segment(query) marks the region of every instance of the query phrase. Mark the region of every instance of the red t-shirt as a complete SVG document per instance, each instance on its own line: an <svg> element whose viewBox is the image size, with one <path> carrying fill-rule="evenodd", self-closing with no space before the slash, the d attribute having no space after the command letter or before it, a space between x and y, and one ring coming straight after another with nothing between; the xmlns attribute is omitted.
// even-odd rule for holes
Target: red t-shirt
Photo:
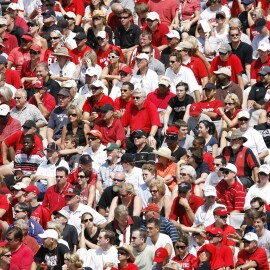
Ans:
<svg viewBox="0 0 270 270"><path fill-rule="evenodd" d="M199 102L200 107L201 107L202 112L212 112L217 113L217 109L220 107L223 107L223 103L220 100L216 99L212 101L206 101L204 100ZM212 118L210 119L214 121L216 120L220 120L220 116L218 114L216 118Z"/></svg>
<svg viewBox="0 0 270 270"><path fill-rule="evenodd" d="M216 201L220 200L220 203L226 206L229 213L233 211L234 210L243 211L244 207L246 192L244 187L240 182L236 180L233 185L229 187L227 183L223 178L217 185L216 188L217 194Z"/></svg>
<svg viewBox="0 0 270 270"><path fill-rule="evenodd" d="M180 196L179 194L174 200L172 204L171 211L169 218L169 219L177 221L179 217L179 223L189 227L193 226L192 225L192 223L189 219L187 212L183 206L179 204ZM203 198L192 194L189 200L189 204L194 214L200 206L204 204L204 202Z"/></svg>
<svg viewBox="0 0 270 270"><path fill-rule="evenodd" d="M32 262L34 261L34 255L32 250L24 244L22 243L21 247L17 250L12 252L11 263L16 265L22 270L30 270Z"/></svg>
<svg viewBox="0 0 270 270"><path fill-rule="evenodd" d="M120 58L123 63L125 62L123 53L121 49L117 46L110 44L109 45L108 50L104 51L100 48L96 51L97 57L97 64L101 66L102 68L102 69L108 65L109 64L108 57L108 56L112 49L113 50L117 50L120 54Z"/></svg>
<svg viewBox="0 0 270 270"><path fill-rule="evenodd" d="M43 104L49 112L52 112L53 108L54 110L56 106L56 102L54 97L49 93L45 93L45 95L43 96L41 100L43 103ZM38 106L38 105L34 96L33 96L29 99L29 103L35 105L37 108Z"/></svg>
<svg viewBox="0 0 270 270"><path fill-rule="evenodd" d="M118 110L122 112L126 112L125 111L128 105L133 103L133 98L129 99L131 100L127 102L122 99L121 97L117 97L114 102L114 107L116 111Z"/></svg>
<svg viewBox="0 0 270 270"><path fill-rule="evenodd" d="M59 0L59 1L62 5L62 6L66 13L70 11L78 15L84 16L85 7L84 2L83 0L76 0L70 1L70 2L67 6L63 6L62 0ZM59 12L61 12L57 4L54 9Z"/></svg>
<svg viewBox="0 0 270 270"><path fill-rule="evenodd" d="M119 269L124 270L138 270L138 266L132 263L127 263L129 264L125 267L121 267L119 264L117 268L112 267L111 269L114 270L121 270Z"/></svg>
<svg viewBox="0 0 270 270"><path fill-rule="evenodd" d="M71 61L75 63L77 66L80 63L86 52L90 51L91 49L92 51L92 48L86 45L85 44L85 48L81 51L78 51L77 47L76 49L75 47L72 51L71 49L71 53L70 53L72 57Z"/></svg>
<svg viewBox="0 0 270 270"><path fill-rule="evenodd" d="M263 270L269 270L268 260L266 252L263 248L258 247L255 252L251 253L248 253L243 249L239 251L238 256L237 265L241 265L240 266L250 261L254 261L258 264L257 265L256 269Z"/></svg>
<svg viewBox="0 0 270 270"><path fill-rule="evenodd" d="M167 45L168 43L168 41L166 35L169 31L169 29L167 25L162 23L158 25L157 29L153 32L150 29L147 25L141 30L146 31L150 31L148 32L152 33L152 40L151 44L158 47L162 45Z"/></svg>
<svg viewBox="0 0 270 270"><path fill-rule="evenodd" d="M119 26L121 26L121 22L120 17L119 17L115 14L113 12L109 14L107 21L107 25L111 27L112 31L113 31Z"/></svg>
<svg viewBox="0 0 270 270"><path fill-rule="evenodd" d="M171 259L173 260L171 261L174 261L178 263L179 265L180 263L181 269L186 270L190 270L194 269L197 265L197 259L194 255L189 253L189 254L182 259L177 255Z"/></svg>
<svg viewBox="0 0 270 270"><path fill-rule="evenodd" d="M262 66L270 66L270 54L267 58L266 62L264 63L261 62L261 58L259 58L251 63L251 67L250 78L252 79L256 79L257 82L260 81L260 77L258 73L260 70Z"/></svg>
<svg viewBox="0 0 270 270"><path fill-rule="evenodd" d="M6 221L8 224L12 224L13 220L12 210L9 203L6 195L4 194L0 194L0 209L2 209L6 211L6 212L2 217L1 219L2 221Z"/></svg>
<svg viewBox="0 0 270 270"><path fill-rule="evenodd" d="M139 111L138 107L133 104L133 103L128 106L124 114L121 119L122 123L124 127L129 126L130 126L130 131L131 133L136 130L141 129L148 133L150 132L151 128L154 125L158 125L156 126L161 127L160 118L155 105L151 102L147 100L146 99L141 109Z"/></svg>
<svg viewBox="0 0 270 270"><path fill-rule="evenodd" d="M250 26L250 40L252 41L255 36L259 34L260 33L254 30L255 26L255 24L254 24ZM270 30L270 22L268 21L266 21L266 25L268 30ZM258 2L260 2L259 0ZM266 11L267 13L267 10Z"/></svg>
<svg viewBox="0 0 270 270"><path fill-rule="evenodd" d="M202 83L201 79L205 77L208 77L208 73L206 68L202 60L197 57L191 56L190 58L190 62L187 64L182 63L182 65L187 67L191 69L192 70L197 81L198 85L202 85Z"/></svg>
<svg viewBox="0 0 270 270"><path fill-rule="evenodd" d="M208 152L204 152L203 155L203 161L207 163L209 168L209 170L213 172L214 171L214 167L213 165L214 159L212 155Z"/></svg>
<svg viewBox="0 0 270 270"><path fill-rule="evenodd" d="M56 52L51 48L48 48L45 52L44 54L43 61L49 65L53 63L57 62L57 60L56 56L52 55L53 54Z"/></svg>
<svg viewBox="0 0 270 270"><path fill-rule="evenodd" d="M8 61L12 62L15 67L16 70L21 77L22 66L25 61L30 60L30 55L29 51L26 52L24 51L19 47L15 48L10 52L10 53L8 57Z"/></svg>
<svg viewBox="0 0 270 270"><path fill-rule="evenodd" d="M13 85L16 89L21 88L22 86L21 80L19 74L14 70L10 69L6 69L5 75L6 77L6 83Z"/></svg>
<svg viewBox="0 0 270 270"><path fill-rule="evenodd" d="M217 248L218 252L221 256L225 264L224 266L227 267L234 268L234 262L233 255L232 251L230 247L222 243L220 247L221 248Z"/></svg>
<svg viewBox="0 0 270 270"><path fill-rule="evenodd" d="M175 96L175 94L169 91L167 92L166 96L162 97L163 96L158 95L158 89L155 90L155 91L148 94L147 96L147 100L148 100L155 104L158 109L162 109L166 110L168 103L171 98Z"/></svg>
<svg viewBox="0 0 270 270"><path fill-rule="evenodd" d="M48 223L51 219L51 215L49 210L41 205L39 205L36 209L31 212L31 216L30 218L36 221L45 229L47 228L47 221Z"/></svg>
<svg viewBox="0 0 270 270"><path fill-rule="evenodd" d="M232 74L231 75L231 80L237 84L238 82L237 78L237 74L238 74L243 72L243 68L240 60L236 55L232 54L231 54L226 62L221 61L219 56L216 56L213 60L211 64L210 71L215 76L214 71L216 71L223 67L226 67L230 69Z"/></svg>
<svg viewBox="0 0 270 270"><path fill-rule="evenodd" d="M9 55L11 51L15 48L18 48L18 43L17 38L13 35L12 35L7 32L6 32L3 39L3 45L6 47L2 48L2 51L8 55Z"/></svg>
<svg viewBox="0 0 270 270"><path fill-rule="evenodd" d="M24 61L22 65L21 71L21 75L22 79L24 77L36 77L36 68L35 66L33 70L31 70L31 67L30 60L26 60L28 61ZM24 87L26 90L32 88L32 83L30 82L26 82L25 80L24 85Z"/></svg>

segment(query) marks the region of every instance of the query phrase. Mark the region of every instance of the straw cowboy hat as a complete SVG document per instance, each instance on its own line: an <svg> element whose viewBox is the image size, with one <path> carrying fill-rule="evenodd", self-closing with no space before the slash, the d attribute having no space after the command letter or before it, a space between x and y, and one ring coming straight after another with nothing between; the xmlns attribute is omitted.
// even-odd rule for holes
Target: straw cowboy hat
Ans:
<svg viewBox="0 0 270 270"><path fill-rule="evenodd" d="M225 136L226 140L230 142L232 140L239 139L243 139L243 142L246 142L247 140L247 138L243 136L240 130L233 130L230 136L226 136L226 138Z"/></svg>
<svg viewBox="0 0 270 270"><path fill-rule="evenodd" d="M61 47L55 50L57 51L51 55L56 56L63 56L67 57L72 58L68 53L68 49L63 47Z"/></svg>
<svg viewBox="0 0 270 270"><path fill-rule="evenodd" d="M158 149L160 150L154 150L153 153L159 156L161 156L171 160L175 159L171 156L171 151L170 149L165 147L161 147L161 148Z"/></svg>
<svg viewBox="0 0 270 270"><path fill-rule="evenodd" d="M118 250L123 250L129 255L128 262L134 263L135 259L135 258L133 254L132 248L131 246L127 244L123 244L122 246L118 247Z"/></svg>

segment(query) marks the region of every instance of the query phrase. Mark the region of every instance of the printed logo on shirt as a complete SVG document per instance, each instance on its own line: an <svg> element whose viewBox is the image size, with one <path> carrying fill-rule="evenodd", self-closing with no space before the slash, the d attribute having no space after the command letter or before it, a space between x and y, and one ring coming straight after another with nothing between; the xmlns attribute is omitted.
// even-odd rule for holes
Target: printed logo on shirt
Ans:
<svg viewBox="0 0 270 270"><path fill-rule="evenodd" d="M176 112L185 111L186 110L185 106L181 106L183 107L175 107L174 110Z"/></svg>
<svg viewBox="0 0 270 270"><path fill-rule="evenodd" d="M233 68L230 66L218 66L217 70L221 69L222 68L227 68L231 70Z"/></svg>
<svg viewBox="0 0 270 270"><path fill-rule="evenodd" d="M47 262L47 266L53 267L57 265L57 255L49 256L50 255L45 255L45 261Z"/></svg>

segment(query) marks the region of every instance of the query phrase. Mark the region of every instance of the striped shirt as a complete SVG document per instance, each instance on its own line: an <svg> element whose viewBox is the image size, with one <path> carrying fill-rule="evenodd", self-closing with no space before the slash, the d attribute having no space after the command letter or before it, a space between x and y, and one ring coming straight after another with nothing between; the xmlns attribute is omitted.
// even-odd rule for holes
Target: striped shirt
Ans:
<svg viewBox="0 0 270 270"><path fill-rule="evenodd" d="M235 181L233 185L230 188L227 183L223 178L216 186L217 196L216 200L220 203L226 206L229 213L235 210L243 211L246 193L244 186L238 181Z"/></svg>

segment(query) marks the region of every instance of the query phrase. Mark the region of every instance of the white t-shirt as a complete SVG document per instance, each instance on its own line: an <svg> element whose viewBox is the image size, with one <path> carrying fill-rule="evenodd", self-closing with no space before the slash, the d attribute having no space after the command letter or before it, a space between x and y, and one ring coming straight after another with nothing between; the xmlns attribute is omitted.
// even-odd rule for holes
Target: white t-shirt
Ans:
<svg viewBox="0 0 270 270"><path fill-rule="evenodd" d="M225 13L226 18L230 18L231 17L231 13L229 8L226 6L221 6L218 10L214 11L211 10L210 7L209 7L202 12L200 16L200 20L205 20L211 23L214 22L215 22L216 14L217 12L222 11Z"/></svg>
<svg viewBox="0 0 270 270"><path fill-rule="evenodd" d="M67 77L71 79L74 79L74 74L76 70L76 66L73 62L69 61L67 61L61 71L61 69L58 62L56 62L52 63L49 67L51 75L52 74L58 76ZM57 81L60 85L62 83L58 81Z"/></svg>
<svg viewBox="0 0 270 270"><path fill-rule="evenodd" d="M127 183L129 183L133 184L135 191L137 194L138 187L144 183L142 175L142 169L137 167L134 167L132 170L132 171L129 175L126 171L125 174L125 178Z"/></svg>

